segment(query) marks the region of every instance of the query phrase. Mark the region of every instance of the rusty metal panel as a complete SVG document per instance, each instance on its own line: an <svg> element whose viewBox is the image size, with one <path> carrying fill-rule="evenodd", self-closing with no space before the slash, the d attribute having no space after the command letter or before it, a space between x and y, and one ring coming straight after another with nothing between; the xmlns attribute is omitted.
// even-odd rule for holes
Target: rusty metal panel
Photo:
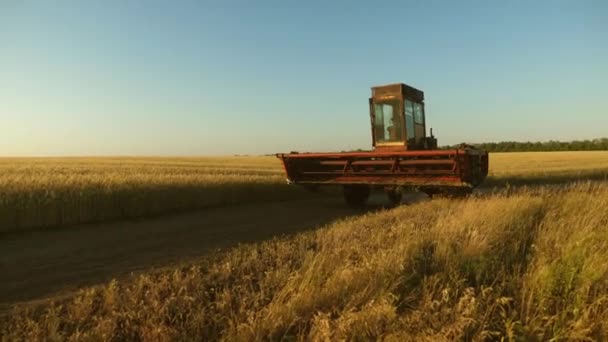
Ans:
<svg viewBox="0 0 608 342"><path fill-rule="evenodd" d="M361 184L380 185L437 187L441 186L464 187L473 187L479 184L487 175L487 153L482 151L467 149L450 150L390 151L331 153L303 153L281 154L277 155L283 162L289 182L297 184Z"/></svg>
<svg viewBox="0 0 608 342"><path fill-rule="evenodd" d="M397 157L407 157L436 156L456 156L459 150L434 150L412 151L405 151L388 152L378 151L356 152L334 152L312 153L300 153L278 154L276 155L280 157L299 158L375 158L379 158L386 157L384 158Z"/></svg>
<svg viewBox="0 0 608 342"><path fill-rule="evenodd" d="M394 84L390 84L379 86L372 87L372 98L379 99L390 97L394 97L405 98L418 102L422 103L424 100L424 95L423 91L402 83L396 83Z"/></svg>

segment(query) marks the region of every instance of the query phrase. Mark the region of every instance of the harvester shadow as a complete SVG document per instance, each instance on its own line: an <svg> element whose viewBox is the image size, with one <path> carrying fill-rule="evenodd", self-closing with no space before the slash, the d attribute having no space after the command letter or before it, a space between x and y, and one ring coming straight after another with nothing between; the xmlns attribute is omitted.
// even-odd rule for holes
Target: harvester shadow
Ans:
<svg viewBox="0 0 608 342"><path fill-rule="evenodd" d="M4 234L0 240L0 248L3 252L2 268L3 280L0 284L0 313L15 303L63 294L83 287L106 282L114 278L122 278L133 272L137 273L155 268L161 268L190 262L240 244L254 243L313 230L336 221L361 214L358 210L348 208L339 196L316 196L309 199L246 204L203 210L191 213L159 217L151 219L76 225L57 229L26 231L16 234Z"/></svg>
<svg viewBox="0 0 608 342"><path fill-rule="evenodd" d="M517 193L521 190L525 189L529 191L546 190L547 188L556 189L563 188L582 183L595 183L608 182L608 170L605 169L601 170L586 170L567 173L551 173L544 175L530 175L522 176L518 175L508 176L489 176L484 183L474 190L474 196L490 196L494 194L506 194ZM371 196L365 211L380 211L394 208L382 193L376 193ZM433 200L423 192L410 190L403 193L403 198L400 205L410 205L427 201ZM450 198L443 196L435 196L438 198Z"/></svg>

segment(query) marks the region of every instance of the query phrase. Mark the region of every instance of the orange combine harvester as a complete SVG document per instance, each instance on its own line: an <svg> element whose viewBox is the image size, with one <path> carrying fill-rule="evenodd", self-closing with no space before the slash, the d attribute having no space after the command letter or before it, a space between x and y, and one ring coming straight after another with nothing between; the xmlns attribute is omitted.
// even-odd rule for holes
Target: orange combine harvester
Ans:
<svg viewBox="0 0 608 342"><path fill-rule="evenodd" d="M342 185L346 202L351 206L358 207L365 204L373 188L381 188L386 192L390 201L395 205L401 201L402 188L408 188L424 192L430 196L441 194L462 196L468 194L486 178L488 171L488 153L464 144L456 149L438 149L437 140L433 135L427 136L423 92L407 85L399 83L372 87L372 96L369 101L373 150L364 152L320 153L302 153L276 154L283 164L288 183L302 185L313 189L323 185Z"/></svg>

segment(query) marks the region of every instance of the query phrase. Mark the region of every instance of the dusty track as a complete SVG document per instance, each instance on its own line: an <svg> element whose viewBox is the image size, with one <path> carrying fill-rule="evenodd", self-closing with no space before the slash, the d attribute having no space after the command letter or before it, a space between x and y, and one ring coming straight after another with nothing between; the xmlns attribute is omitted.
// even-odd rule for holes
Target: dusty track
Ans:
<svg viewBox="0 0 608 342"><path fill-rule="evenodd" d="M190 214L146 220L83 225L71 227L0 235L0 312L5 311L15 303L34 300L67 292L83 286L96 284L149 268L166 266L200 257L214 249L232 246L238 243L257 241L314 228L340 218L360 214L346 207L341 198L320 198L314 200L253 204L226 208L212 209Z"/></svg>

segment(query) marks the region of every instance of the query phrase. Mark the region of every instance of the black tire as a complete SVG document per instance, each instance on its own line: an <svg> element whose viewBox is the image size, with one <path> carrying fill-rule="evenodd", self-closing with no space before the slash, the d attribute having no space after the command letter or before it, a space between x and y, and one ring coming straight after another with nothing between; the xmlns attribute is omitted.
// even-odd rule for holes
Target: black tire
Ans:
<svg viewBox="0 0 608 342"><path fill-rule="evenodd" d="M431 200L434 196L438 195L438 191L435 189L429 188L431 189L425 189L421 191L424 192Z"/></svg>
<svg viewBox="0 0 608 342"><path fill-rule="evenodd" d="M389 201L392 206L397 206L401 203L402 199L402 192L398 189L392 189L388 190L385 190L386 193Z"/></svg>
<svg viewBox="0 0 608 342"><path fill-rule="evenodd" d="M432 189L423 190L429 198L451 198L455 199L460 198L467 198L473 193L473 188L463 187L462 188Z"/></svg>
<svg viewBox="0 0 608 342"><path fill-rule="evenodd" d="M308 191L314 193L318 193L320 188L321 187L317 184L308 184L303 187Z"/></svg>
<svg viewBox="0 0 608 342"><path fill-rule="evenodd" d="M367 185L345 185L343 192L345 201L348 206L355 208L362 208L366 203L369 197L370 193L370 187Z"/></svg>
<svg viewBox="0 0 608 342"><path fill-rule="evenodd" d="M473 192L473 188L468 188L461 188L456 195L456 198L468 198Z"/></svg>

